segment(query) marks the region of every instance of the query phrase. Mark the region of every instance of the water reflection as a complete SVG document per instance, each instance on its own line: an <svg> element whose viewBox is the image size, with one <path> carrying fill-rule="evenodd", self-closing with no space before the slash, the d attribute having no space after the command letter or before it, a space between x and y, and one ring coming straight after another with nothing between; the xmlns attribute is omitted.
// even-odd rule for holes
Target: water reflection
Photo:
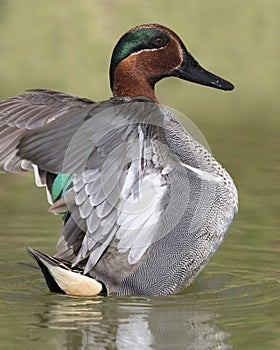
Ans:
<svg viewBox="0 0 280 350"><path fill-rule="evenodd" d="M201 349L230 349L227 340L230 335L217 326L214 322L219 315L213 312L196 309L193 305L183 305L183 299L177 296L179 301L172 298L142 299L134 298L124 301L113 298L98 298L93 300L63 297L57 298L55 302L47 305L47 311L44 317L40 322L40 326L61 331L55 333L56 339L52 340L58 350L81 349L148 349Z"/></svg>

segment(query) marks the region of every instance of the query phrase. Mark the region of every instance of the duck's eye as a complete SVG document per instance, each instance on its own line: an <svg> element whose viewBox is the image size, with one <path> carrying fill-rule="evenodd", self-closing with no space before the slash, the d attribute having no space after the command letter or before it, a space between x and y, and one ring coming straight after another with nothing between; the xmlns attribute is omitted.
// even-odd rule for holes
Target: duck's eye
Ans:
<svg viewBox="0 0 280 350"><path fill-rule="evenodd" d="M163 38L159 37L156 37L153 41L153 43L154 47L159 48L163 46L164 46L165 42Z"/></svg>

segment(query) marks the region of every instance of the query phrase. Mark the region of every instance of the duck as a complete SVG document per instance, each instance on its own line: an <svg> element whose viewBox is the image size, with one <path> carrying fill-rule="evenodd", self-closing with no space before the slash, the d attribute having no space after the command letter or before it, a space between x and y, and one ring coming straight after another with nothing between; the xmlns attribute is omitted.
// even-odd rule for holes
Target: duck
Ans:
<svg viewBox="0 0 280 350"><path fill-rule="evenodd" d="M64 93L45 89L34 89L0 102L0 170L7 173L34 170L36 186L45 186L50 207L50 212L61 217L63 225L56 249L56 253L51 256L31 248L26 248L40 267L50 292L89 297L100 295L123 296L161 296L176 293L190 285L221 244L238 209L238 192L230 175L206 148L191 136L170 110L159 102L155 94L155 84L164 78L174 77L190 82L226 91L234 90L233 84L202 67L191 54L177 34L172 30L160 24L143 24L128 30L118 41L112 53L109 72L112 95L110 99L98 102Z"/></svg>

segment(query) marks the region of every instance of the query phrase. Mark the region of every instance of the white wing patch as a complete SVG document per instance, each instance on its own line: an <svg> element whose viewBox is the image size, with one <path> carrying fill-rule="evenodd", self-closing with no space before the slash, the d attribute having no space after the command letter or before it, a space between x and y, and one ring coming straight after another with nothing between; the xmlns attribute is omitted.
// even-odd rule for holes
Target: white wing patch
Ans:
<svg viewBox="0 0 280 350"><path fill-rule="evenodd" d="M85 237L80 251L75 263L84 258L89 252L93 251L88 262L85 273L90 270L96 263L108 245L112 243L114 239L117 239L117 248L119 252L124 253L128 252L128 263L133 264L138 262L154 239L152 232L154 227L158 222L164 209L161 204L162 199L168 188L168 184L166 181L166 175L154 170L149 169L148 173L144 172L140 178L136 163L137 161L131 163L129 168L111 181L109 190L108 182L103 185L101 180L102 176L102 172L98 173L91 170L84 171L82 175L73 177L74 189L76 193L76 204L79 208L80 217L86 221L87 229L87 233ZM104 178L109 177L106 173Z"/></svg>
<svg viewBox="0 0 280 350"><path fill-rule="evenodd" d="M223 178L212 172L210 172L196 168L195 168L191 166L181 162L181 165L195 173L203 180L210 181L218 182L222 182L223 180Z"/></svg>
<svg viewBox="0 0 280 350"><path fill-rule="evenodd" d="M118 246L118 250L123 253L127 252L129 249L128 260L130 264L137 263L146 251L147 247L151 245L155 238L153 234L153 229L158 223L163 211L161 204L166 191L168 191L168 185L161 173L159 174L152 173L145 176L139 185L139 194L136 198L132 192L127 200L121 201L118 210L119 215L118 216L116 222L118 229L116 233L116 237L119 241Z"/></svg>
<svg viewBox="0 0 280 350"><path fill-rule="evenodd" d="M90 271L110 244L115 244L119 252L128 254L128 262L135 265L155 239L153 230L162 215L164 208L161 201L168 190L168 175L172 169L168 162L168 157L164 157L161 153L165 152L163 144L152 139L144 137L145 126L128 124L125 127L120 139L116 141L111 134L105 134L98 140L91 156L94 163L94 168L85 170L81 173L73 176L73 188L75 192L75 202L78 207L80 217L86 222L87 230L75 263L77 263L90 253L85 272ZM114 137L120 137L117 133ZM108 145L108 136L110 140Z"/></svg>

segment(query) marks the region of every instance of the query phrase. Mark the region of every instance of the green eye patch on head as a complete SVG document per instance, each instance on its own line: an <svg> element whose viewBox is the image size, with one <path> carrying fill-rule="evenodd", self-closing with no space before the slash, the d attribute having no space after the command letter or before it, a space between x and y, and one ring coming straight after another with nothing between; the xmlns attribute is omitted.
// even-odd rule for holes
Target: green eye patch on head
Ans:
<svg viewBox="0 0 280 350"><path fill-rule="evenodd" d="M168 33L158 28L153 28L139 28L127 33L120 39L115 48L113 52L111 62L110 69L110 73L111 83L113 80L113 75L115 70L117 66L123 59L127 58L130 54L138 52L142 50L157 49L166 46L170 40Z"/></svg>

